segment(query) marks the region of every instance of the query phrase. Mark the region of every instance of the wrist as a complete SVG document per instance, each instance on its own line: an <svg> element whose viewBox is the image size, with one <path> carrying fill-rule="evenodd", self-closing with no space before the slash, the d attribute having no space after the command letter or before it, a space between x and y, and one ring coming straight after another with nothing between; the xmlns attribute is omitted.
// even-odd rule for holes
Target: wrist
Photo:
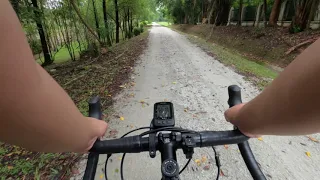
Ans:
<svg viewBox="0 0 320 180"><path fill-rule="evenodd" d="M248 108L248 104L243 104L243 105L231 123L238 127L241 132L245 135L249 137L254 138L261 136L257 128L256 123L258 120L254 112L251 112Z"/></svg>

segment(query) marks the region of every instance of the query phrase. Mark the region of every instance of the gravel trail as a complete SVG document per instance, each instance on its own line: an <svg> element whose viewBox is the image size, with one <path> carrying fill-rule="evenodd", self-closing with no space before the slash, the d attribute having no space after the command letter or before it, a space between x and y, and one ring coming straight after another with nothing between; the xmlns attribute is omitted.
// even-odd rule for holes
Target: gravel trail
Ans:
<svg viewBox="0 0 320 180"><path fill-rule="evenodd" d="M209 56L197 46L189 42L185 36L166 28L155 25L151 30L147 49L135 68L135 72L131 78L135 85L126 89L116 98L115 115L109 124L109 131L115 128L118 132L117 137L135 128L149 125L152 118L154 103L166 100L173 102L175 111L176 126L196 130L223 130L232 129L232 125L225 121L223 114L228 107L227 102L227 87L235 83L242 88L243 101L247 101L255 97L259 92L253 85L244 80L243 76L236 73L213 58ZM320 176L319 164L320 160L320 144L310 141L306 136L292 137L265 136L262 141L255 139L250 140L251 147L268 179L298 179L317 180ZM124 177L128 180L134 180L161 179L160 162L160 155L158 151L157 158L151 159L147 153L133 154L127 154L124 165ZM196 149L192 161L189 166L181 176L181 180L192 180L196 179L207 180L215 179L217 171L214 161L214 155L212 149L208 148ZM224 175L220 179L252 179L235 144L227 147L217 147L220 157ZM114 154L108 164L108 176L110 180L120 180L120 162L121 154ZM97 172L96 179L104 178L103 174L105 155L101 155ZM184 154L179 150L178 159L181 169L186 161ZM194 160L203 158L205 162L198 166ZM119 120L118 115L123 116L125 120ZM310 152L311 157L306 156L305 152ZM320 135L312 135L319 139ZM82 162L81 172L84 167ZM145 101L143 105L140 100Z"/></svg>

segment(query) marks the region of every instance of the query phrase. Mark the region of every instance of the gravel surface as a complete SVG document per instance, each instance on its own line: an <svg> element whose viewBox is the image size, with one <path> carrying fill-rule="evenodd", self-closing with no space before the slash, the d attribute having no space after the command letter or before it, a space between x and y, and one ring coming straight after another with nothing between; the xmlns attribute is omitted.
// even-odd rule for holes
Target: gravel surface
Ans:
<svg viewBox="0 0 320 180"><path fill-rule="evenodd" d="M186 37L167 28L155 25L151 30L149 40L149 46L135 68L135 72L131 78L135 83L134 87L127 88L116 98L115 113L109 124L109 131L114 129L118 130L117 137L135 128L149 125L152 118L154 103L166 100L173 102L175 110L176 125L193 130L230 130L233 126L225 121L223 114L228 107L227 102L227 86L236 84L242 87L242 93L243 101L247 101L256 96L259 92L253 85L243 79L244 77L236 73L232 69L225 66L188 41ZM309 140L306 136L292 137L265 136L262 141L252 138L249 142L256 157L268 179L295 179L299 180L306 179L315 180L320 178L319 164L320 156L320 144ZM158 151L156 158L151 159L148 153L132 154L127 154L124 165L124 178L130 180L161 179L160 162L160 155ZM211 148L195 149L192 162L181 176L181 180L191 180L195 179L208 180L215 179L217 171L214 160L214 155ZM216 147L221 159L223 175L220 179L252 179L241 157L236 145ZM108 164L108 179L113 180L120 180L120 164L121 154L114 154ZM106 155L101 155L99 165L97 169L96 179L104 179L103 171ZM178 159L181 168L186 162L184 154L179 150ZM83 172L85 161L80 163L80 171ZM196 159L202 160L200 166L195 163ZM119 120L118 116L124 116L124 121ZM306 156L306 152L310 152L311 157ZM80 179L83 173L78 177L72 179ZM320 139L319 135L312 136Z"/></svg>

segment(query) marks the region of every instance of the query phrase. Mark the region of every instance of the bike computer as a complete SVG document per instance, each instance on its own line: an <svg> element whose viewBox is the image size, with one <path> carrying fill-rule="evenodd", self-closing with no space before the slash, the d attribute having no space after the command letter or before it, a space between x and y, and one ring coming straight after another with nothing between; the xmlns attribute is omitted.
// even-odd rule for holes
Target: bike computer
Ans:
<svg viewBox="0 0 320 180"><path fill-rule="evenodd" d="M173 104L170 102L159 102L154 104L154 109L153 126L154 128L161 127L173 127L175 124L174 117Z"/></svg>

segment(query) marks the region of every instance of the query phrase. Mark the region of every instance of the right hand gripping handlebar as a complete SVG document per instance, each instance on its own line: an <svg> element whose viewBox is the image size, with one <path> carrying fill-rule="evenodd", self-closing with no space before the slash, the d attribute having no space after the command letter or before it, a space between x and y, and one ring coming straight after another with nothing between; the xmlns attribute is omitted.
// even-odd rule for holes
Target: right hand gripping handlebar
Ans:
<svg viewBox="0 0 320 180"><path fill-rule="evenodd" d="M154 142L156 150L159 150L162 154L163 146L162 137L170 137L174 140L173 145L176 149L183 149L187 146L192 148L199 147L205 147L229 144L237 144L245 162L254 180L266 180L256 161L249 145L247 141L249 138L241 133L236 127L235 130L227 131L215 131L189 132L184 130L180 132L176 132L164 134L160 133L157 138L154 136L144 137L140 135L136 136L125 137L120 139L116 139L96 142L90 151L88 158L87 166L84 177L85 180L92 180L94 179L99 157L99 154L128 153L137 153L147 151L149 151L149 138L154 137L153 143ZM231 86L228 88L229 98L228 103L230 107L242 103L241 98L241 89L237 86ZM98 98L94 98L90 100L89 107L89 115L101 119L101 115L100 102Z"/></svg>

